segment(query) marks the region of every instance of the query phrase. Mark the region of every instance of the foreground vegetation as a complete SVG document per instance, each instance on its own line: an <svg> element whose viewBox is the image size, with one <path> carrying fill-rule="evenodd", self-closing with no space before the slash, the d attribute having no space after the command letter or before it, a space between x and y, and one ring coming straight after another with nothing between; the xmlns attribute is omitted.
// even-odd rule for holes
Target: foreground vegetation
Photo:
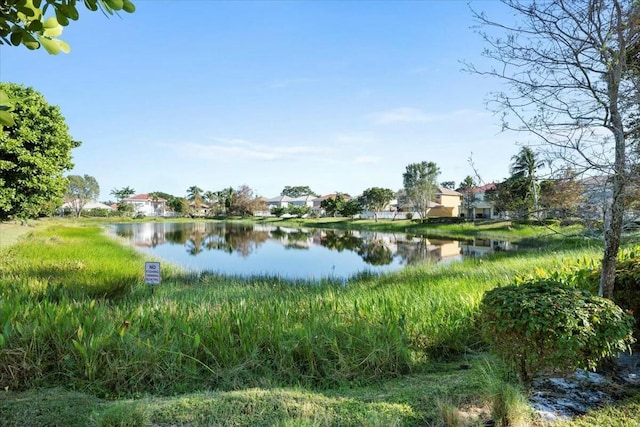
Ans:
<svg viewBox="0 0 640 427"><path fill-rule="evenodd" d="M0 403L0 417L10 425L88 425L118 425L124 419L135 425L421 425L441 422L448 417L489 418L494 387L509 379L499 364L485 352L476 323L478 304L485 291L512 281L515 277L571 268L570 259L581 260L581 265L595 265L599 250L580 241L556 241L554 247L441 266L429 265L383 276L358 276L346 283L290 282L268 277L240 278L185 274L170 268L164 272L163 283L153 294L142 282L143 258L134 250L104 236L99 226L64 223L41 228L19 243L3 250L0 260L0 386L6 390Z"/></svg>

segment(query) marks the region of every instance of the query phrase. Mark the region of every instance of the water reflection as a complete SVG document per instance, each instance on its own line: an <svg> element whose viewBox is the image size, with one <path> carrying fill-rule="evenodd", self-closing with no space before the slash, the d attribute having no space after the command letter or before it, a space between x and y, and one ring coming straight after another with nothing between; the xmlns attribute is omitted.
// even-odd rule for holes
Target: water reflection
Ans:
<svg viewBox="0 0 640 427"><path fill-rule="evenodd" d="M479 256L499 250L515 249L505 242L479 240L468 242L430 239L420 236L398 233L292 228L278 226L199 222L189 223L151 223L117 224L112 226L113 232L156 256L181 265L186 268L203 271L215 271L225 274L274 274L287 277L319 278L331 275L346 277L363 271L380 272L398 269L404 266L428 262L447 262L460 259L464 256Z"/></svg>

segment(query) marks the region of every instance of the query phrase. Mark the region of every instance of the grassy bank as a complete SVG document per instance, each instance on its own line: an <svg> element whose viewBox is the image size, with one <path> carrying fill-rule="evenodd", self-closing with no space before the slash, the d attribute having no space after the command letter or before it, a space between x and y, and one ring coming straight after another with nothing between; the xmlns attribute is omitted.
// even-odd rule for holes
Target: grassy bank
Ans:
<svg viewBox="0 0 640 427"><path fill-rule="evenodd" d="M24 421L26 408L38 407L41 414L56 412L66 399L91 409L62 411L69 420L82 419L76 425L85 425L89 418L97 425L109 417L142 417L140 425L337 425L422 425L440 420L446 407L485 414L491 397L486 386L486 360L475 323L476 308L484 291L540 269L558 269L570 259L598 257L597 249L572 246L554 251L528 251L443 266L430 265L384 276L361 276L346 284L291 282L267 277L239 278L186 275L170 269L154 294L142 283L143 259L136 251L104 236L98 226L56 225L2 251L0 259L0 387L6 390L0 405L0 417L16 425L35 424Z"/></svg>

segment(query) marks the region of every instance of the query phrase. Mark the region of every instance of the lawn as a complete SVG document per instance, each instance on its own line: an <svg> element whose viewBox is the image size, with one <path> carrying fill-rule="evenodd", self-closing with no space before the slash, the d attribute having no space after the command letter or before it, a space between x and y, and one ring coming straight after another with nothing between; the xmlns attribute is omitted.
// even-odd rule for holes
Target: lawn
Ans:
<svg viewBox="0 0 640 427"><path fill-rule="evenodd" d="M269 425L436 425L458 419L461 426L489 420L496 389L515 386L481 341L475 321L478 304L485 290L512 282L515 277L566 269L598 259L599 247L556 239L549 247L447 265L427 265L388 275L356 278L346 284L294 282L266 277L244 279L190 274L169 268L160 288L152 294L142 282L143 257L134 250L104 235L96 223L44 222L27 238L0 250L0 386L5 390L0 401L0 417L5 425L138 425L142 426ZM601 420L615 413L632 423L640 421L632 410L637 399L603 411Z"/></svg>

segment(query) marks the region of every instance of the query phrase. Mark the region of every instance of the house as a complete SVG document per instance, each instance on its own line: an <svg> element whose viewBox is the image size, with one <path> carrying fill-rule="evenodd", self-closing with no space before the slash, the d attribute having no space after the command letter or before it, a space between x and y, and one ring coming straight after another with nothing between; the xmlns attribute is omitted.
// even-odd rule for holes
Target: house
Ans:
<svg viewBox="0 0 640 427"><path fill-rule="evenodd" d="M116 209L109 205L93 200L85 203L82 207L82 211L89 211L95 209L103 209L109 212L115 211ZM62 212L76 211L76 208L80 206L81 202L78 198L78 200L74 200L65 202L61 207Z"/></svg>
<svg viewBox="0 0 640 427"><path fill-rule="evenodd" d="M167 216L167 205L166 207L167 200L160 197L155 197L149 194L138 194L122 200L122 203L132 205L134 211L134 215L155 216Z"/></svg>
<svg viewBox="0 0 640 427"><path fill-rule="evenodd" d="M491 183L485 185L471 188L468 193L466 190L459 190L462 194L460 210L460 216L473 219L496 219L500 217L499 213L496 211L495 204L487 199L487 193L496 189L496 183Z"/></svg>
<svg viewBox="0 0 640 427"><path fill-rule="evenodd" d="M272 198L266 200L267 208L270 212L273 208L287 208L290 202L295 199L288 196L285 196L281 195L276 197Z"/></svg>
<svg viewBox="0 0 640 427"><path fill-rule="evenodd" d="M266 200L267 207L269 211L274 208L286 208L290 206L304 206L313 207L315 198L314 196L308 195L296 197L292 197L280 195L276 197Z"/></svg>
<svg viewBox="0 0 640 427"><path fill-rule="evenodd" d="M435 202L438 206L431 208L427 213L427 217L439 218L444 217L459 217L460 205L462 198L462 193L440 186L438 186Z"/></svg>
<svg viewBox="0 0 640 427"><path fill-rule="evenodd" d="M438 185L434 200L428 203L427 218L454 218L459 216L462 197L463 195L456 191ZM413 212L414 208L414 207L405 195L400 197L399 202L400 211L413 213L415 218L419 218L420 214L417 212Z"/></svg>
<svg viewBox="0 0 640 427"><path fill-rule="evenodd" d="M200 217L207 216L212 208L209 205L202 202L196 203L196 201L192 201L190 202L189 203L189 211L193 216Z"/></svg>

